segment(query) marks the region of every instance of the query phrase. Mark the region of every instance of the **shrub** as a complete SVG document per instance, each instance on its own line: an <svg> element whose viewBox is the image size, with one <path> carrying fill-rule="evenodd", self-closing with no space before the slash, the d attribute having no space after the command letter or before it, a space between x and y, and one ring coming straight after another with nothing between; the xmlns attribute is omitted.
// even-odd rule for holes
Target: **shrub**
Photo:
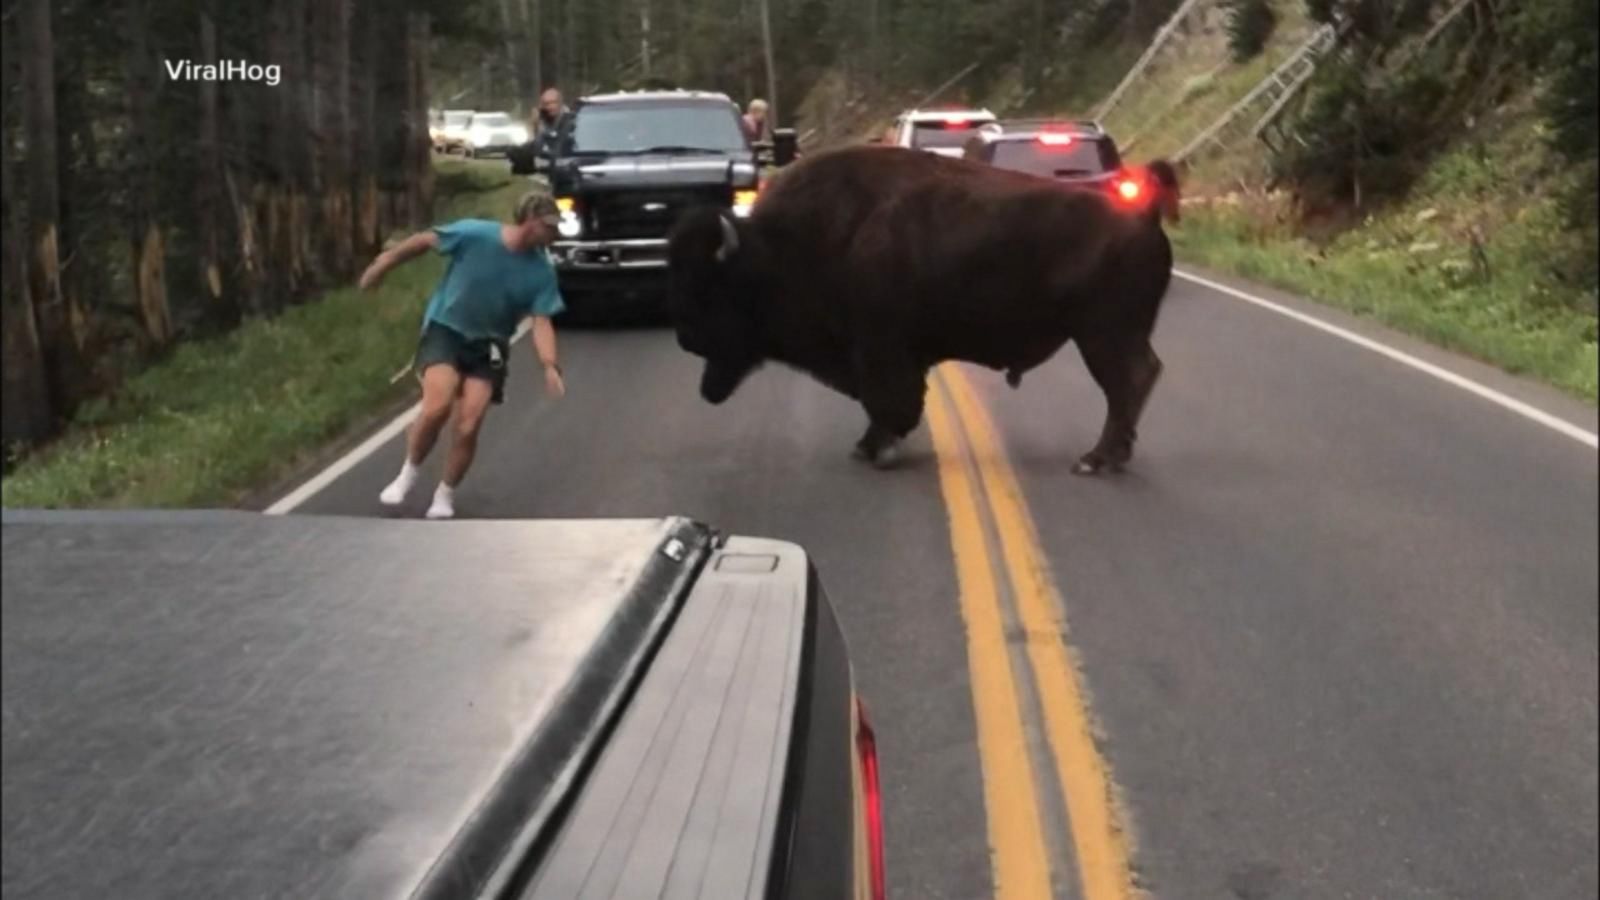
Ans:
<svg viewBox="0 0 1600 900"><path fill-rule="evenodd" d="M1228 21L1229 45L1234 62L1242 63L1254 58L1263 51L1277 24L1276 16L1268 0L1230 0Z"/></svg>

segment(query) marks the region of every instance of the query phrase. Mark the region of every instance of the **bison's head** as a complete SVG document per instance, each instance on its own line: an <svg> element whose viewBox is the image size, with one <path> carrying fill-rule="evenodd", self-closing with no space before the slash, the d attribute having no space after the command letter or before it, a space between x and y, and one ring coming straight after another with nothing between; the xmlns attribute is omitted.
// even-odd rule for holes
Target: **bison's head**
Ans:
<svg viewBox="0 0 1600 900"><path fill-rule="evenodd" d="M762 363L758 304L760 291L753 235L724 211L700 207L685 214L669 236L669 311L681 348L706 360L699 391L709 403L720 404L729 398L748 375Z"/></svg>

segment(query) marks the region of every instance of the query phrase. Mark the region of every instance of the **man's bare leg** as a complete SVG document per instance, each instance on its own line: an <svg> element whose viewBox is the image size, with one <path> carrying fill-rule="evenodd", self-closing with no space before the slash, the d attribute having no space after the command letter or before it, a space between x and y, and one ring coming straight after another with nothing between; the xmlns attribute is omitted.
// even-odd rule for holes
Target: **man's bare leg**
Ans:
<svg viewBox="0 0 1600 900"><path fill-rule="evenodd" d="M461 381L459 373L450 365L437 363L428 367L421 375L423 396L419 413L408 430L407 439L407 456L400 473L380 494L381 502L389 506L397 506L403 503L416 481L418 469L431 451L450 416Z"/></svg>
<svg viewBox="0 0 1600 900"><path fill-rule="evenodd" d="M493 394L493 383L479 378L466 378L461 385L461 399L456 405L454 434L446 461L444 474L427 514L428 518L450 518L454 516L453 493L469 469L474 458L481 426L491 402Z"/></svg>

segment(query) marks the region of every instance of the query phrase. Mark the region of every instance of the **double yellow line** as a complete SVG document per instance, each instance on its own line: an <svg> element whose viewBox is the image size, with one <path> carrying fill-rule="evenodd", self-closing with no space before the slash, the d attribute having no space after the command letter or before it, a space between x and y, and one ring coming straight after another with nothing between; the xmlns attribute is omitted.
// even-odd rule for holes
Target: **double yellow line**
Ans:
<svg viewBox="0 0 1600 900"><path fill-rule="evenodd" d="M1085 694L1065 643L1066 623L1028 509L990 415L960 369L948 363L935 370L928 390L927 417L937 455L941 486L948 510L967 643L995 883L998 900L1037 900L1054 896L1041 805L1055 800L1041 795L1027 741L1021 697L1006 636L1002 596L1007 585L1027 654L1025 672L1030 672L1070 833L1078 884L1083 900L1123 900L1134 896L1126 833L1117 816L1110 772L1095 746Z"/></svg>

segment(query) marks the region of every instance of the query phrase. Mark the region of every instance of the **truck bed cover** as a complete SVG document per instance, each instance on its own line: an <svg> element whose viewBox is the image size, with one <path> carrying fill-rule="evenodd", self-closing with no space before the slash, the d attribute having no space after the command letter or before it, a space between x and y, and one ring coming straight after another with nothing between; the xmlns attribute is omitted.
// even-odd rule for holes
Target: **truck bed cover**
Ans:
<svg viewBox="0 0 1600 900"><path fill-rule="evenodd" d="M710 531L683 519L443 523L209 512L7 513L3 520L3 879L6 897L432 897L476 895L509 875L514 859L573 782L714 542Z"/></svg>

